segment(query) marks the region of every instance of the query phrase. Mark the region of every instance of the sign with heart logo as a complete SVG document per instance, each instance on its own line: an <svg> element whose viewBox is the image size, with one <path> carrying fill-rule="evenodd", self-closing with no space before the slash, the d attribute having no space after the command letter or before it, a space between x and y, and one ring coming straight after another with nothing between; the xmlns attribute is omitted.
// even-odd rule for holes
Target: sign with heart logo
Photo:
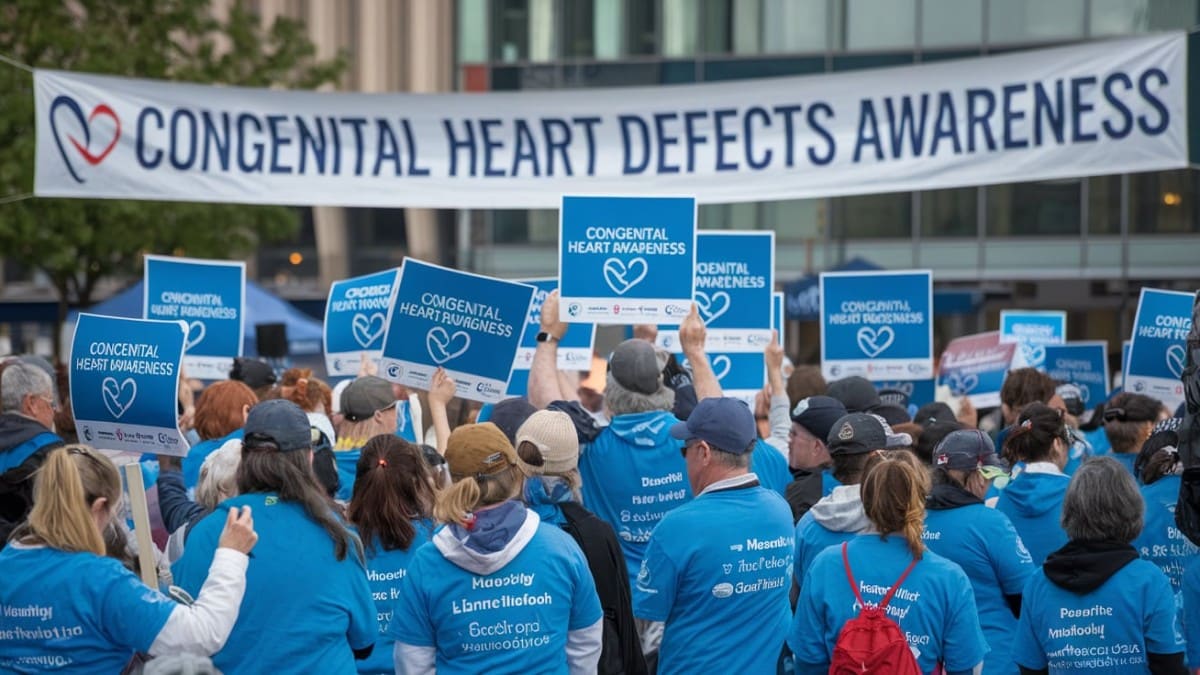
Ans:
<svg viewBox="0 0 1200 675"><path fill-rule="evenodd" d="M1110 383L1108 361L1108 343L1104 341L1074 341L1059 345L1045 345L1044 371L1057 381L1075 384L1079 389L1082 400L1086 404L1092 401L1099 402L1108 399Z"/></svg>
<svg viewBox="0 0 1200 675"><path fill-rule="evenodd" d="M395 288L398 270L394 268L376 273L337 281L332 284L327 298L324 325L324 344L327 370L331 376L357 376L363 359L378 362L387 328L387 316Z"/></svg>
<svg viewBox="0 0 1200 675"><path fill-rule="evenodd" d="M364 349L368 349L378 340L382 338L386 325L386 315L380 311L369 315L357 313L353 316L351 324L353 335L357 343Z"/></svg>
<svg viewBox="0 0 1200 675"><path fill-rule="evenodd" d="M99 103L85 116L83 109L75 99L67 95L58 95L50 105L49 119L52 133L60 156L68 173L79 185L87 182L80 172L84 165L97 166L112 152L121 136L121 120L107 103ZM95 147L93 147L93 129L97 131ZM64 122L70 126L59 127L59 122ZM73 152L68 152L67 145L73 148Z"/></svg>
<svg viewBox="0 0 1200 675"><path fill-rule="evenodd" d="M1125 390L1143 394L1159 399L1172 411L1184 401L1184 390L1181 378L1187 362L1186 339L1191 327L1194 296L1190 293L1143 288L1139 300L1127 362L1124 386Z"/></svg>
<svg viewBox="0 0 1200 675"><path fill-rule="evenodd" d="M1046 362L1046 346L1066 343L1066 331L1067 315L1065 311L1002 310L1000 314L1000 326L1001 342L1014 342L1018 347L1013 364L1013 368L1030 367L1044 369Z"/></svg>
<svg viewBox="0 0 1200 675"><path fill-rule="evenodd" d="M133 319L81 314L76 322L69 362L70 391L79 393L70 400L77 427L89 434L88 442L97 448L156 454L186 455L189 447L177 425L177 387L188 327L187 322Z"/></svg>
<svg viewBox="0 0 1200 675"><path fill-rule="evenodd" d="M234 358L242 355L245 341L245 262L207 260L147 255L144 260L143 317L147 319L185 322L187 330L185 348L184 367L189 377L210 380L227 379Z"/></svg>
<svg viewBox="0 0 1200 675"><path fill-rule="evenodd" d="M704 322L707 325L724 315L730 308L730 297L728 293L723 291L719 291L709 294L702 291L697 291L695 297L695 302L701 318Z"/></svg>
<svg viewBox="0 0 1200 675"><path fill-rule="evenodd" d="M514 362L514 370L507 392L510 396L526 396L527 372L532 363L534 353L538 344L536 338L540 330L540 317L542 305L549 293L557 288L557 279L553 278L518 279L519 282L533 286L536 290L528 319L523 330L517 357ZM562 370L587 371L591 366L596 328L595 324L574 323L556 344L557 366ZM565 314L565 308L559 305L560 315Z"/></svg>
<svg viewBox="0 0 1200 675"><path fill-rule="evenodd" d="M686 314L693 297L696 268L696 206L693 198L578 196L564 196L561 202L559 236L559 283L563 320L573 323L659 323L677 326Z"/></svg>
<svg viewBox="0 0 1200 675"><path fill-rule="evenodd" d="M1005 378L1014 360L1017 344L1013 342L1001 343L999 331L993 331L954 339L946 346L941 359L937 384L948 388L953 396L967 396L977 408L995 407L1000 405L999 393Z"/></svg>
<svg viewBox="0 0 1200 675"><path fill-rule="evenodd" d="M762 353L738 352L728 352L726 353L707 353L709 364L720 385L724 396L739 399L753 407L755 398L766 384L766 372ZM692 364L680 353L676 353L675 357L684 367L690 369Z"/></svg>
<svg viewBox="0 0 1200 675"><path fill-rule="evenodd" d="M932 347L932 274L926 270L902 271L869 271L821 272L818 284L820 295L822 373L830 381L852 376L861 376L873 381L929 380L933 378Z"/></svg>
<svg viewBox="0 0 1200 675"><path fill-rule="evenodd" d="M520 340L530 314L536 289L530 285L473 274L406 258L400 268L388 317L379 370L386 378L417 389L428 389L437 368L443 367L456 384L457 397L493 403L505 398L512 374Z"/></svg>

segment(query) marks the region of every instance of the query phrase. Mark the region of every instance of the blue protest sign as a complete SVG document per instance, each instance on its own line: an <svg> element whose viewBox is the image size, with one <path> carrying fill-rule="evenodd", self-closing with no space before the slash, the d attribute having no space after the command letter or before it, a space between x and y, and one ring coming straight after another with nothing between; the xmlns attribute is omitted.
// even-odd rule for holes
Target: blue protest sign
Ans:
<svg viewBox="0 0 1200 675"><path fill-rule="evenodd" d="M245 262L203 260L147 255L145 259L143 319L182 320L188 324L183 367L187 376L202 379L227 379L233 360L242 354L245 298Z"/></svg>
<svg viewBox="0 0 1200 675"><path fill-rule="evenodd" d="M1016 343L1001 343L998 331L984 333L961 337L951 341L943 353L940 363L937 384L947 386L954 396L967 396L975 407L980 409L1000 406L999 393L1012 361L1016 347Z"/></svg>
<svg viewBox="0 0 1200 675"><path fill-rule="evenodd" d="M1013 342L1019 345L1014 355L1013 368L1030 367L1042 369L1046 361L1046 345L1066 343L1066 312L1059 311L1002 310L1000 314L1000 338L1002 342Z"/></svg>
<svg viewBox="0 0 1200 675"><path fill-rule="evenodd" d="M743 352L708 354L709 362L725 396L742 400L753 409L756 396L766 384L766 373L763 355ZM690 366L682 354L677 353L674 357L686 366Z"/></svg>
<svg viewBox="0 0 1200 675"><path fill-rule="evenodd" d="M358 375L363 356L377 362L382 352L388 310L397 276L397 269L391 269L378 273L337 281L332 283L326 305L324 332L326 368L331 377Z"/></svg>
<svg viewBox="0 0 1200 675"><path fill-rule="evenodd" d="M71 346L69 380L73 415L80 440L98 448L116 450L184 456L189 449L178 427L177 395L179 373L187 332L186 322L131 319L80 313Z"/></svg>
<svg viewBox="0 0 1200 675"><path fill-rule="evenodd" d="M527 319L535 288L528 285L455 270L406 258L401 266L395 298L388 315L380 372L387 379L418 389L428 389L435 369L442 366L455 381L459 397L486 402L496 402L504 398L518 344Z"/></svg>
<svg viewBox="0 0 1200 675"><path fill-rule="evenodd" d="M1106 341L1076 341L1060 345L1046 345L1045 350L1045 372L1056 380L1073 383L1080 388L1082 400L1086 406L1091 407L1107 399L1109 394L1109 377L1107 352L1108 346Z"/></svg>
<svg viewBox="0 0 1200 675"><path fill-rule="evenodd" d="M1123 387L1125 391L1147 395L1159 399L1172 411L1184 400L1183 387L1180 379L1186 364L1186 335L1190 329L1193 297L1190 293L1143 288L1141 294L1135 320L1125 381Z"/></svg>
<svg viewBox="0 0 1200 675"><path fill-rule="evenodd" d="M535 288L534 298L527 318L514 364L514 371L528 371L532 364L533 355L537 345L536 337L540 330L540 316L542 304L549 293L557 288L557 279L549 278L516 280ZM572 324L557 346L557 368L564 370L586 370L590 368L595 336L595 324ZM510 394L513 388L510 381Z"/></svg>
<svg viewBox="0 0 1200 675"><path fill-rule="evenodd" d="M934 379L924 379L926 380L890 381L878 381L873 383L881 395L882 403L903 404L910 416L914 416L917 410L921 406L934 401L936 397L936 388Z"/></svg>
<svg viewBox="0 0 1200 675"><path fill-rule="evenodd" d="M785 294L782 292L773 292L772 328L777 331L777 340L780 346L786 347L785 335L784 330L785 323L784 319L785 315Z"/></svg>
<svg viewBox="0 0 1200 675"><path fill-rule="evenodd" d="M1131 346L1131 340L1122 340L1121 363L1121 374L1122 376L1121 385L1123 389L1124 383L1128 375L1128 370L1129 354Z"/></svg>
<svg viewBox="0 0 1200 675"><path fill-rule="evenodd" d="M826 272L820 275L821 316L821 351L822 373L829 381L857 375L873 380L913 380L933 378L932 347L932 274L929 270L893 272L889 271Z"/></svg>
<svg viewBox="0 0 1200 675"><path fill-rule="evenodd" d="M559 245L559 277L563 321L575 323L660 323L678 325L686 314L693 297L696 259L696 208L694 198L666 197L563 196L560 210Z"/></svg>

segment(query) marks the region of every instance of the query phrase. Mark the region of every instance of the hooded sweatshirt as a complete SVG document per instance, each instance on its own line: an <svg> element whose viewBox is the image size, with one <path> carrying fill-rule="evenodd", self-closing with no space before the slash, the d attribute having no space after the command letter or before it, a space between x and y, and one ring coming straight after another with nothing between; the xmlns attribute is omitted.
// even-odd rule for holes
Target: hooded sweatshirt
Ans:
<svg viewBox="0 0 1200 675"><path fill-rule="evenodd" d="M1038 462L1027 465L1024 471L1009 483L1001 493L996 505L996 509L1008 517L1032 557L1034 566L1040 565L1050 553L1066 544L1067 537L1060 524L1062 504L1070 479L1060 472L1049 473L1050 464Z"/></svg>
<svg viewBox="0 0 1200 675"><path fill-rule="evenodd" d="M636 579L652 530L667 512L693 499L686 473L686 463L680 453L683 443L669 435L669 430L678 420L668 411L619 415L589 443L582 447L579 465L586 505L595 515L611 525L619 539L630 579Z"/></svg>
<svg viewBox="0 0 1200 675"><path fill-rule="evenodd" d="M1048 556L1042 569L1035 571L1026 587L1013 652L1015 663L1032 670L1047 669L1053 661L1053 672L1108 673L1183 672L1182 655L1184 648L1183 633L1178 629L1174 596L1167 578L1153 563L1139 559L1133 547L1125 543L1072 541Z"/></svg>
<svg viewBox="0 0 1200 675"><path fill-rule="evenodd" d="M0 414L0 548L4 547L10 533L25 517L32 506L32 495L33 475L41 465L48 451L63 444L62 439L35 420L15 413Z"/></svg>
<svg viewBox="0 0 1200 675"><path fill-rule="evenodd" d="M802 517L796 527L796 551L794 567L794 577L797 587L802 587L805 573L816 556L827 547L840 544L869 529L870 523L864 513L859 484L836 487L828 497L822 498Z"/></svg>
<svg viewBox="0 0 1200 675"><path fill-rule="evenodd" d="M418 549L404 577L389 627L389 637L396 639L395 658L398 672L439 674L496 672L595 673L601 647L604 617L586 560L572 538L558 528L541 522L536 513L513 501L477 513L470 528L452 524L436 532L430 545Z"/></svg>

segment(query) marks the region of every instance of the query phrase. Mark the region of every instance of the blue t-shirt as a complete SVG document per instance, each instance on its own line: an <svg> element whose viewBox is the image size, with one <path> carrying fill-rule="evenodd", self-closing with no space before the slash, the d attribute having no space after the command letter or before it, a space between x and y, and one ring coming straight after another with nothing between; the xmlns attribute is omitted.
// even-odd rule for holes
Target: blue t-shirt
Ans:
<svg viewBox="0 0 1200 675"><path fill-rule="evenodd" d="M359 675L394 674L393 640L386 636L392 616L393 608L409 563L418 549L430 540L433 530L433 522L425 520L414 523L416 534L408 549L383 550L377 542L365 546L367 577L375 604L379 629L379 634L370 658L357 661Z"/></svg>
<svg viewBox="0 0 1200 675"><path fill-rule="evenodd" d="M1184 536L1176 525L1174 514L1180 491L1181 477L1176 475L1162 477L1150 485L1140 488L1145 505L1144 528L1133 544L1142 558L1153 562L1165 573L1171 583L1177 606L1182 615L1183 601L1181 593L1185 568L1190 560L1200 553L1200 549ZM1199 633L1193 641L1200 641Z"/></svg>
<svg viewBox="0 0 1200 675"><path fill-rule="evenodd" d="M984 660L988 647L981 631L969 580L960 567L928 549L904 582L897 590L885 611L905 635L922 671L931 674L941 661L949 671L968 671ZM837 638L845 623L858 615L857 601L849 583L843 562L841 546L834 546L817 556L804 581L787 641L795 656L798 673L827 673ZM875 533L856 536L848 545L848 555L852 572L863 600L873 605L879 603L913 559L903 536L891 535L885 540Z"/></svg>
<svg viewBox="0 0 1200 675"><path fill-rule="evenodd" d="M794 480L789 469L786 457L779 451L761 439L757 439L751 457L751 465L750 470L756 474L761 485L783 497L785 496L786 486Z"/></svg>
<svg viewBox="0 0 1200 675"><path fill-rule="evenodd" d="M1184 635L1200 635L1200 555L1190 560L1184 574L1182 584L1182 597L1184 606L1183 627ZM1193 639L1187 643L1186 659L1188 668L1193 669L1200 669L1200 639Z"/></svg>
<svg viewBox="0 0 1200 675"><path fill-rule="evenodd" d="M807 571L816 557L828 547L838 545L854 538L859 533L855 531L837 531L829 529L816 520L811 508L798 522L795 527L795 549L793 577L797 585L802 585ZM861 510L861 500L858 506Z"/></svg>
<svg viewBox="0 0 1200 675"><path fill-rule="evenodd" d="M773 673L790 621L789 593L794 542L790 508L782 498L762 486L711 491L666 515L654 531L634 585L633 606L636 618L665 622L658 663L658 673Z"/></svg>
<svg viewBox="0 0 1200 675"><path fill-rule="evenodd" d="M416 426L412 418L412 412L410 402L406 400L397 401L396 407L397 413L397 428L394 435L412 443L418 443Z"/></svg>
<svg viewBox="0 0 1200 675"><path fill-rule="evenodd" d="M1005 595L1020 595L1034 568L1031 557L1005 515L980 503L947 509L931 509L927 511L923 539L930 550L959 565L970 580L982 630L990 650L984 662L984 675L1014 674L1019 671L1011 658L1010 648L1016 627L1016 619L1005 599Z"/></svg>
<svg viewBox="0 0 1200 675"><path fill-rule="evenodd" d="M826 468L822 472L822 497L828 496L837 487L843 485L834 477L831 469Z"/></svg>
<svg viewBox="0 0 1200 675"><path fill-rule="evenodd" d="M1146 655L1179 653L1184 650L1183 636L1177 622L1174 595L1165 576L1154 564L1144 560L1134 560L1115 573L1097 589L1083 595L1055 586L1040 569L1032 575L1023 593L1022 608L1012 655L1018 664L1031 669L1049 669L1050 673L1081 673L1121 675L1132 673L1149 673Z"/></svg>
<svg viewBox="0 0 1200 675"><path fill-rule="evenodd" d="M1124 453L1110 452L1107 456L1119 461L1134 479L1137 484L1141 485L1140 477L1136 473L1134 467L1138 454L1137 452L1129 453Z"/></svg>
<svg viewBox="0 0 1200 675"><path fill-rule="evenodd" d="M185 487L191 492L198 485L199 473L205 459L228 441L232 439L242 439L244 435L244 429L237 429L224 437L202 441L189 449L188 454L181 461ZM153 481L146 484L153 485Z"/></svg>
<svg viewBox="0 0 1200 675"><path fill-rule="evenodd" d="M223 649L213 656L214 664L225 674L303 672L352 675L357 672L352 650L373 645L378 635L376 612L364 565L352 546L343 561L335 558L334 544L324 528L308 517L301 505L282 500L274 493L249 493L226 500L218 509L195 525L190 531L184 553L172 568L176 584L195 597L206 578L229 507L250 505L258 538L249 560L246 589L235 625Z"/></svg>
<svg viewBox="0 0 1200 675"><path fill-rule="evenodd" d="M342 502L349 502L352 496L356 475L356 466L361 454L361 449L369 439L363 438L339 437L333 449L333 454L339 479L339 487L335 497Z"/></svg>
<svg viewBox="0 0 1200 675"><path fill-rule="evenodd" d="M566 646L568 632L589 627L601 619L603 614L585 557L570 535L549 524L539 523L535 534L519 553L501 568L487 575L475 574L446 559L434 543L421 547L412 558L393 610L388 636L407 645L436 648L436 668L439 675L494 673L567 673Z"/></svg>
<svg viewBox="0 0 1200 675"><path fill-rule="evenodd" d="M178 604L148 587L115 559L42 547L27 548L10 543L0 553L0 671L26 673L61 671L80 673L119 673L137 651L146 653Z"/></svg>
<svg viewBox="0 0 1200 675"><path fill-rule="evenodd" d="M1067 536L1060 523L1062 504L1070 479L1065 475L1023 471L1002 490L995 508L1007 516L1031 555L1035 565L1040 566L1048 555L1067 543Z"/></svg>
<svg viewBox="0 0 1200 675"><path fill-rule="evenodd" d="M579 469L582 478L584 505L598 517L612 526L619 540L631 583L638 573L646 546L654 528L666 513L692 499L692 493L686 473L686 462L680 453L683 443L669 436L669 428L678 421L671 413L659 411L617 416L593 441L582 448Z"/></svg>

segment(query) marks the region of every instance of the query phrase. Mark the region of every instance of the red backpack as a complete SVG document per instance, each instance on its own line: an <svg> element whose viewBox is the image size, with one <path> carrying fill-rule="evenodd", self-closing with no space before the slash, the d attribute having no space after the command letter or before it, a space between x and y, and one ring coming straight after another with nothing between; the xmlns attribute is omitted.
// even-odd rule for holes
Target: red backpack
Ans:
<svg viewBox="0 0 1200 675"><path fill-rule="evenodd" d="M847 543L842 544L842 556L848 580L861 609L858 615L847 622L840 631L835 644L829 674L834 675L862 675L877 674L900 675L921 675L921 671L905 637L897 623L886 615L885 610L896 591L916 565L917 559L913 560L877 606L871 607L863 601L852 573L847 553Z"/></svg>

